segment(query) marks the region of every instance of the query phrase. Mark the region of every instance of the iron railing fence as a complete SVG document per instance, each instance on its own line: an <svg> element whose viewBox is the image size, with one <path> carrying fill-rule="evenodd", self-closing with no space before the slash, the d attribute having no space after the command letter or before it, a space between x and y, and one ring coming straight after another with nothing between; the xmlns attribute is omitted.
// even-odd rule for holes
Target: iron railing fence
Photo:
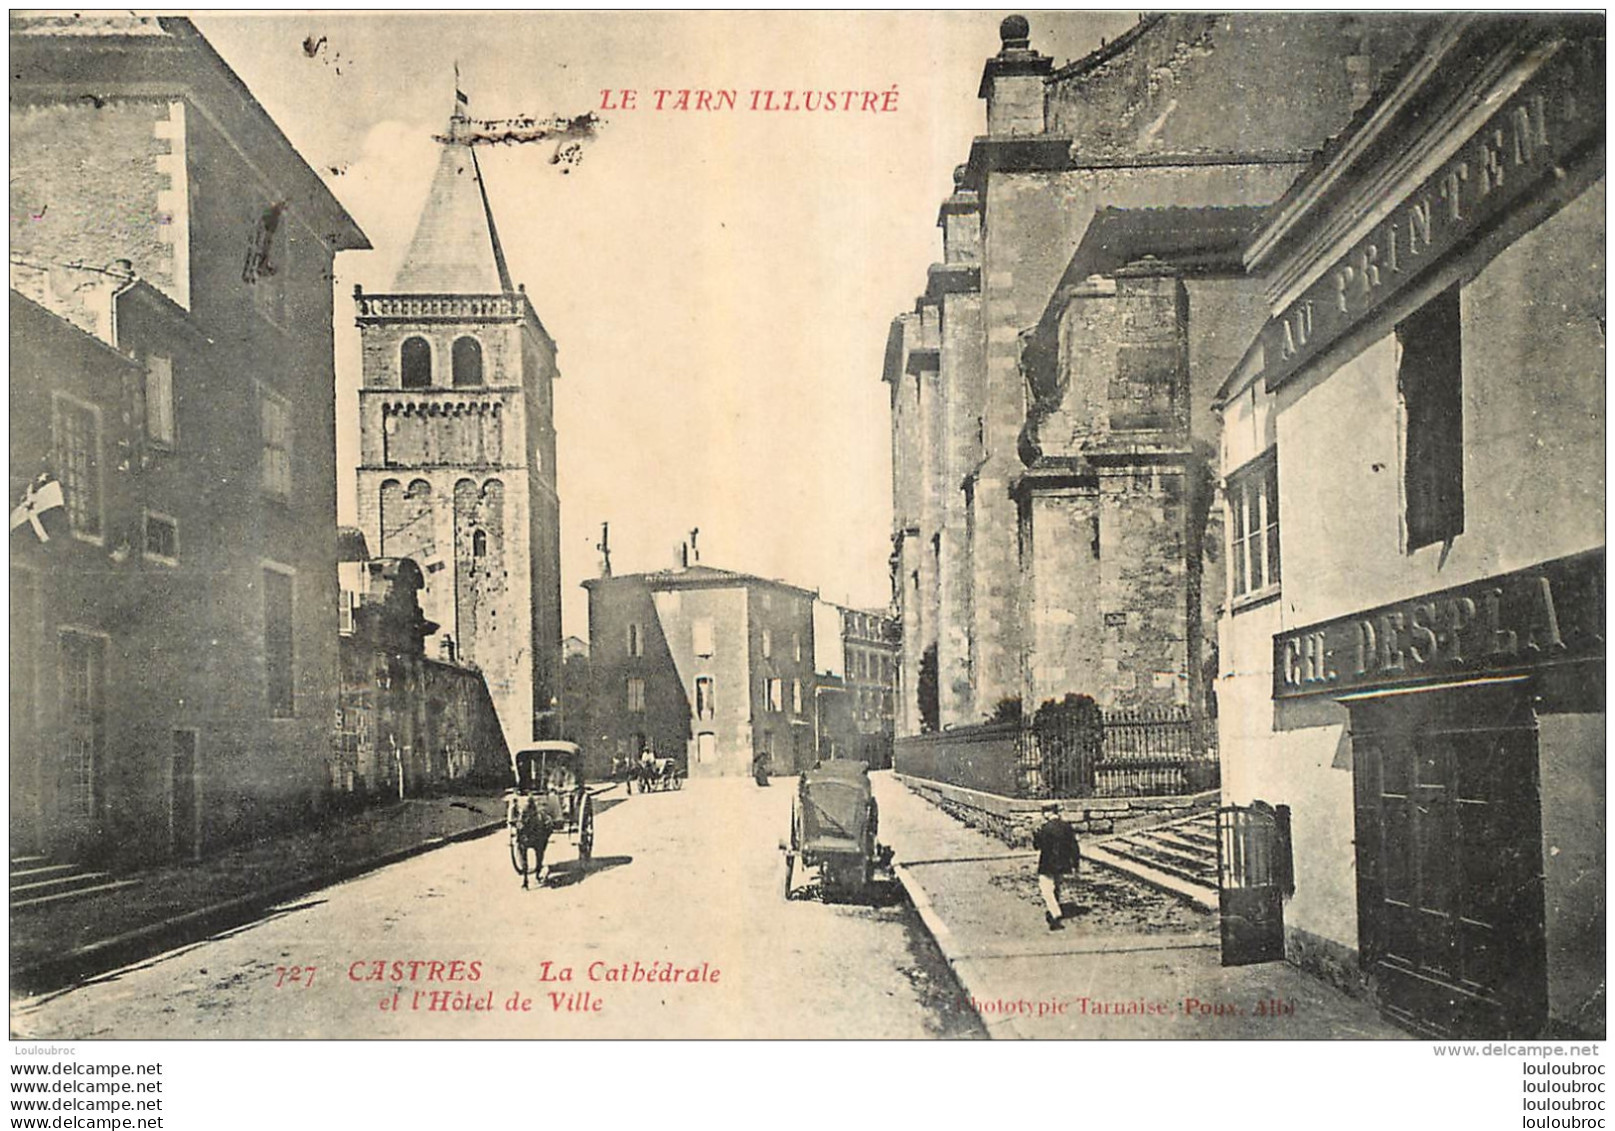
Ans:
<svg viewBox="0 0 1615 1131"><path fill-rule="evenodd" d="M1220 778L1215 723L1182 706L1148 707L1103 711L1088 701L1042 709L1020 732L1017 748L1019 790L1024 797L1086 797L1173 796L1217 788Z"/></svg>

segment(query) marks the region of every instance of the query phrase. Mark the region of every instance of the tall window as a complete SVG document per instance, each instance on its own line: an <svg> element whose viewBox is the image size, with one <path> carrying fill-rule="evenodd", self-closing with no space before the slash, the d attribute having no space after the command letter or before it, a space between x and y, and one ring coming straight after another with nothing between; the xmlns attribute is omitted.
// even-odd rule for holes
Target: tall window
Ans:
<svg viewBox="0 0 1615 1131"><path fill-rule="evenodd" d="M265 676L266 693L270 717L278 718L294 716L293 575L277 569L265 568L263 573Z"/></svg>
<svg viewBox="0 0 1615 1131"><path fill-rule="evenodd" d="M771 677L766 680L766 689L767 705L769 710L778 712L783 710L783 682L781 678Z"/></svg>
<svg viewBox="0 0 1615 1131"><path fill-rule="evenodd" d="M793 679L792 684L792 710L795 715L800 716L803 714L803 689L801 679Z"/></svg>
<svg viewBox="0 0 1615 1131"><path fill-rule="evenodd" d="M1400 354L1398 378L1405 423L1404 491L1408 551L1448 540L1464 531L1461 313L1458 288L1454 286L1426 304L1396 328Z"/></svg>
<svg viewBox="0 0 1615 1131"><path fill-rule="evenodd" d="M100 460L100 421L98 409L59 394L53 399L53 434L54 462L72 528L76 533L98 538L102 533L102 498Z"/></svg>
<svg viewBox="0 0 1615 1131"><path fill-rule="evenodd" d="M452 380L454 386L479 386L483 384L483 366L480 342L475 337L463 336L454 341L451 354Z"/></svg>
<svg viewBox="0 0 1615 1131"><path fill-rule="evenodd" d="M761 634L761 651L763 658L771 658L772 654L772 642L771 631L765 627Z"/></svg>
<svg viewBox="0 0 1615 1131"><path fill-rule="evenodd" d="M645 712L645 684L643 678L629 677L626 685L628 710L632 712Z"/></svg>
<svg viewBox="0 0 1615 1131"><path fill-rule="evenodd" d="M167 357L154 355L147 358L145 377L146 436L154 445L172 447L175 439L172 360Z"/></svg>
<svg viewBox="0 0 1615 1131"><path fill-rule="evenodd" d="M801 637L799 633L793 633L792 639L794 660L799 663L803 661L803 653Z"/></svg>
<svg viewBox="0 0 1615 1131"><path fill-rule="evenodd" d="M60 806L64 812L83 817L93 816L97 810L98 772L103 760L106 732L105 688L106 684L106 638L71 632L61 632L59 639L60 682L63 751Z"/></svg>
<svg viewBox="0 0 1615 1131"><path fill-rule="evenodd" d="M711 618L699 618L692 621L692 644L695 655L701 657L710 657L715 653L714 630L714 624Z"/></svg>
<svg viewBox="0 0 1615 1131"><path fill-rule="evenodd" d="M1276 448L1264 453L1228 476L1227 494L1230 517L1230 553L1233 597L1237 597L1277 586L1280 580L1279 512Z"/></svg>
<svg viewBox="0 0 1615 1131"><path fill-rule="evenodd" d="M708 721L714 718L715 711L714 694L714 679L709 676L699 676L695 682L695 710L697 718L704 721Z"/></svg>
<svg viewBox="0 0 1615 1131"><path fill-rule="evenodd" d="M427 388L431 386L431 372L432 364L430 347L426 340L418 336L406 339L402 344L400 352L401 382L403 388Z"/></svg>
<svg viewBox="0 0 1615 1131"><path fill-rule="evenodd" d="M262 450L261 471L262 488L265 493L284 499L290 497L292 488L292 454L293 432L290 404L286 399L266 389L260 391L261 435Z"/></svg>
<svg viewBox="0 0 1615 1131"><path fill-rule="evenodd" d="M628 655L632 657L639 657L644 655L644 644L641 626L637 623L630 623L627 627L627 645Z"/></svg>

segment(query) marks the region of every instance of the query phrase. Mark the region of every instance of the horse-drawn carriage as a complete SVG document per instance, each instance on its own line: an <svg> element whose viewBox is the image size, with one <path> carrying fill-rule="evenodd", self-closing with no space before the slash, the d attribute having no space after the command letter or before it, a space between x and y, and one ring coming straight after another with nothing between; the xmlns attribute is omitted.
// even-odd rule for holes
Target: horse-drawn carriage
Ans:
<svg viewBox="0 0 1615 1131"><path fill-rule="evenodd" d="M878 872L889 870L893 850L877 843L878 809L865 763L841 760L825 761L802 774L793 800L790 839L779 844L785 856L784 890L787 900L791 897L796 867L818 869L821 892L826 899L863 899Z"/></svg>
<svg viewBox="0 0 1615 1131"><path fill-rule="evenodd" d="M577 850L578 859L586 863L592 855L594 840L594 802L586 787L582 751L575 743L547 740L515 754L515 787L507 792L506 819L512 863L527 889L529 875L535 876L542 885L545 875L544 857L552 834L565 833ZM530 855L534 862L529 870Z"/></svg>
<svg viewBox="0 0 1615 1131"><path fill-rule="evenodd" d="M673 757L653 757L640 760L631 770L628 779L627 791L631 793L636 783L641 793L682 789L685 773Z"/></svg>

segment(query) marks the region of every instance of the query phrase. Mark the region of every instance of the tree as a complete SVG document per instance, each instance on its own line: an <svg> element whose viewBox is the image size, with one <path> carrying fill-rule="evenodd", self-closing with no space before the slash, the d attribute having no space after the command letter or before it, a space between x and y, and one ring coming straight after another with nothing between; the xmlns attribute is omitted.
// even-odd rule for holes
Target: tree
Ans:
<svg viewBox="0 0 1615 1131"><path fill-rule="evenodd" d="M933 644L924 650L919 666L917 693L922 732L934 732L940 729L940 708L937 645Z"/></svg>
<svg viewBox="0 0 1615 1131"><path fill-rule="evenodd" d="M997 702L987 720L989 724L1020 723L1023 717L1022 702L1020 696L1006 696Z"/></svg>

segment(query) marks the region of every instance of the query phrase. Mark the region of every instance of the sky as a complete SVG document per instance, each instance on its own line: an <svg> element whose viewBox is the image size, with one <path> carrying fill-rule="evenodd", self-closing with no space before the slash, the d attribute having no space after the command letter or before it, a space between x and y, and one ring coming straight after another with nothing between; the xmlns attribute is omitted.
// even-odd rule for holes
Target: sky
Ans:
<svg viewBox="0 0 1615 1131"><path fill-rule="evenodd" d="M412 233L436 163L436 143L452 108L456 62L475 119L572 117L593 109L605 121L576 164L552 163L553 145L483 146L478 154L508 264L559 347L556 396L564 633L587 636L585 578L598 575L600 523L609 521L614 573L667 568L690 530L698 527L702 563L782 579L859 608L887 606L891 516L889 402L881 371L888 324L924 290L926 266L942 256L936 214L985 119L976 93L984 60L998 49L1000 12L873 12L201 14L192 19L366 232L375 251L342 253L336 265L339 521L353 523L359 369L352 286L386 292ZM1134 24L1135 12L1030 14L1033 46L1063 64ZM814 113L749 110L752 90L893 92L893 112ZM669 107L680 90L736 90L736 109L675 111ZM602 91L637 90L637 109L602 109ZM655 90L674 91L657 112Z"/></svg>

